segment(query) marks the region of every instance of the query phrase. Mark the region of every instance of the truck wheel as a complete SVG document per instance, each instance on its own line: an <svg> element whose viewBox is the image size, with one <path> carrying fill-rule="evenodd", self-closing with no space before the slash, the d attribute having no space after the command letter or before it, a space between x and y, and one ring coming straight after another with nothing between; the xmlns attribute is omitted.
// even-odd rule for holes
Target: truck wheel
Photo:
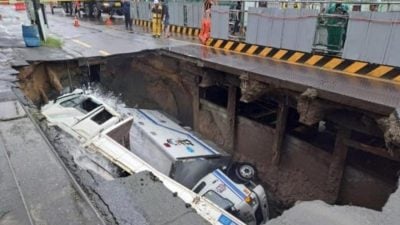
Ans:
<svg viewBox="0 0 400 225"><path fill-rule="evenodd" d="M254 166L248 163L239 163L236 167L235 172L237 177L241 180L245 182L253 180L256 178L256 170Z"/></svg>

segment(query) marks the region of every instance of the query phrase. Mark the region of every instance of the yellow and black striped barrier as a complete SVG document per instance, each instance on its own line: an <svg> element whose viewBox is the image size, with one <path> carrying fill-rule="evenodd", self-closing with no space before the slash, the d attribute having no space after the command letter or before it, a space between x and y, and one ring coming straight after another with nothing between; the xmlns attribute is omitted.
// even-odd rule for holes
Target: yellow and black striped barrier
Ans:
<svg viewBox="0 0 400 225"><path fill-rule="evenodd" d="M237 52L245 54L269 58L284 61L295 64L301 64L309 66L321 68L321 69L337 71L351 75L364 76L371 78L376 78L400 82L400 68L396 67L359 61L351 60L330 56L315 54L301 52L283 49L279 49L270 47L262 46L229 40L213 39L209 39L205 45L220 49Z"/></svg>
<svg viewBox="0 0 400 225"><path fill-rule="evenodd" d="M193 36L198 36L200 31L200 29L199 28L183 27L185 26L170 25L170 32L184 35ZM137 27L138 26L151 28L152 24L152 22L151 21L143 20L136 20L135 18L134 23Z"/></svg>

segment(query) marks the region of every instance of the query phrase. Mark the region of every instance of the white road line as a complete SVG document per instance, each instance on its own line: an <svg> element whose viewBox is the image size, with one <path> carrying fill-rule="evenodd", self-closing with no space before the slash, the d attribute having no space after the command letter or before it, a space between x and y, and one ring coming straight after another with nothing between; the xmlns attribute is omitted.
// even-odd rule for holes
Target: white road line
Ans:
<svg viewBox="0 0 400 225"><path fill-rule="evenodd" d="M92 46L86 43L76 39L73 39L72 41L83 46L87 48L91 48Z"/></svg>

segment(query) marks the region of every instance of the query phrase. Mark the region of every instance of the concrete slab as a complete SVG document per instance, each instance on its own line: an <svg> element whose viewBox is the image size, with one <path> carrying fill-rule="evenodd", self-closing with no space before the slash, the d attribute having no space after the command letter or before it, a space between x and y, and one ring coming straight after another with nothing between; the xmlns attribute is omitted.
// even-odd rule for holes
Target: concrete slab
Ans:
<svg viewBox="0 0 400 225"><path fill-rule="evenodd" d="M74 188L69 177L64 169L54 155L50 148L28 118L22 118L16 120L0 122L0 145L2 149L0 156L2 159L7 158L11 169L14 173L15 179L20 188L20 198L25 200L28 215L32 218L33 224L102 224L101 220L95 214ZM21 211L21 206L16 206L18 209L8 208L18 214L23 214ZM28 220L21 217L22 224ZM18 198L14 192L11 198Z"/></svg>
<svg viewBox="0 0 400 225"><path fill-rule="evenodd" d="M102 198L109 207L119 224L133 224L137 225L158 224L181 225L195 224L198 225L210 225L190 207L186 207L184 202L179 198L174 196L164 185L148 172L142 172L125 178L119 178L112 181L108 181L101 183L95 188L96 192L102 196Z"/></svg>
<svg viewBox="0 0 400 225"><path fill-rule="evenodd" d="M14 178L13 173L9 165L7 158L7 153L2 143L0 145L0 224L10 225L14 224L27 225L31 224L29 216L26 212L25 206L23 202L15 179Z"/></svg>
<svg viewBox="0 0 400 225"><path fill-rule="evenodd" d="M16 101L6 101L4 102L0 102L0 121L13 120L11 119L21 118L26 116L26 114L24 110L20 104Z"/></svg>
<svg viewBox="0 0 400 225"><path fill-rule="evenodd" d="M380 113L387 113L400 106L400 86L392 83L388 83L376 80L361 78L363 77L350 76L335 72L312 68L299 65L294 65L270 59L255 57L197 45L188 45L166 49L164 52L168 54L172 53L183 58L189 58L192 60L200 60L206 67L215 68L238 75L247 74L253 74L260 79L276 85L276 87L282 87L299 91L303 91L309 87L317 89L324 98L332 101L346 104Z"/></svg>

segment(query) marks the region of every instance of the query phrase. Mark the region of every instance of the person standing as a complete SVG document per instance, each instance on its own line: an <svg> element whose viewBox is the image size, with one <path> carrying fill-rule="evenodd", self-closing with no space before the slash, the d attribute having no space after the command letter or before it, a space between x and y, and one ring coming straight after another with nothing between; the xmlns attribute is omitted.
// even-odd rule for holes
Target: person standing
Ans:
<svg viewBox="0 0 400 225"><path fill-rule="evenodd" d="M242 11L241 13L242 7L242 3L241 1L237 1L235 8L235 19L234 28L232 33L234 36L237 32L238 34L240 30L240 23L242 16Z"/></svg>
<svg viewBox="0 0 400 225"><path fill-rule="evenodd" d="M131 16L130 1L128 0L123 0L122 7L123 12L124 14L125 20L125 24L126 30L133 31L132 26L132 21Z"/></svg>
<svg viewBox="0 0 400 225"><path fill-rule="evenodd" d="M158 39L161 35L162 19L162 6L159 2L159 0L154 0L154 4L152 8L152 31L153 37L158 37Z"/></svg>
<svg viewBox="0 0 400 225"><path fill-rule="evenodd" d="M167 2L167 0L161 0L162 4L162 16L163 26L164 24L163 30L164 36L168 38L170 37L169 26L169 10Z"/></svg>

